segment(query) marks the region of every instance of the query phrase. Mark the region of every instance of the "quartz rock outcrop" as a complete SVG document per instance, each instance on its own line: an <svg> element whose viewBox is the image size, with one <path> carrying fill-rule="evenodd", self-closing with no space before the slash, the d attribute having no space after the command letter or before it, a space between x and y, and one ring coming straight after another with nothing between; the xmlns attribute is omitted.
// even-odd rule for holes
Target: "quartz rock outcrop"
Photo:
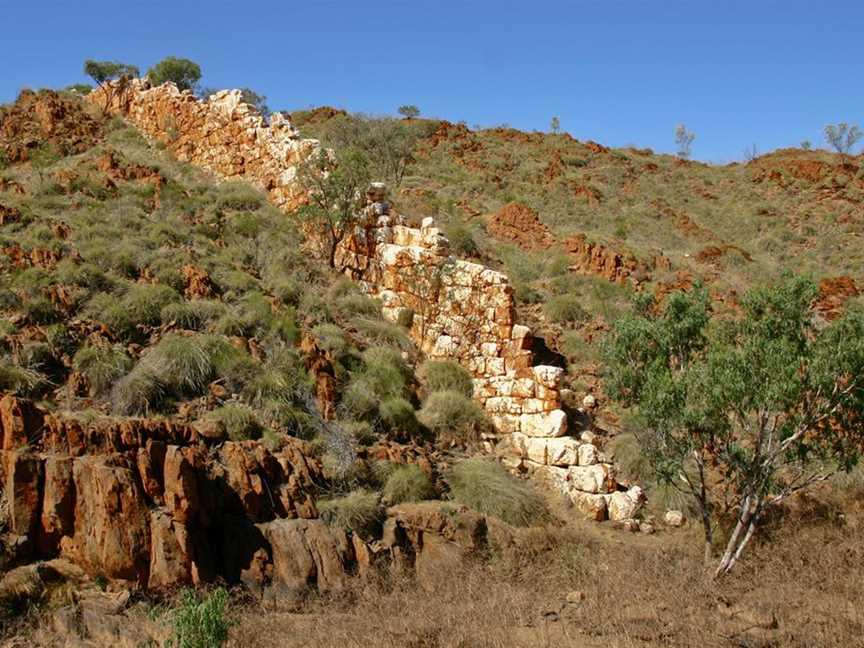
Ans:
<svg viewBox="0 0 864 648"><path fill-rule="evenodd" d="M297 165L320 147L317 140L301 139L298 132L284 115L275 112L268 121L251 106L243 102L240 90L222 90L201 102L191 92L178 90L173 83L152 87L140 78L109 83L107 92L100 87L87 97L100 107L107 105L110 111L122 115L148 137L163 144L168 151L179 159L208 170L225 178L243 179L267 192L270 199L276 206L290 210L305 202L305 195L295 180Z"/></svg>
<svg viewBox="0 0 864 648"><path fill-rule="evenodd" d="M611 467L571 437L560 394L563 369L552 366L534 366L531 329L516 323L513 290L506 275L479 264L456 259L450 253L448 240L429 217L417 228L408 226L398 215L392 214L383 183L371 184L360 225L337 246L334 263L382 303L384 317L409 323L410 335L426 358L456 361L473 375L474 397L487 412L501 437L487 440L489 450L501 439L526 473L545 468L562 483L575 488L574 501L615 490ZM163 143L174 156L228 178L241 178L265 190L274 204L290 213L307 198L296 179L297 164L322 150L316 140L303 140L285 117L275 113L268 122L241 99L240 91L221 91L204 102L168 83L152 88L145 81L134 79L115 83L106 95L102 89L90 94L92 100L127 119L149 137ZM260 487L253 473L242 487L246 505L252 507ZM594 473L593 465L608 466L608 479L594 480L604 486L594 486L582 473ZM160 430L153 439L162 442L161 435L194 438L196 430ZM326 402L326 370L319 378L319 398ZM592 501L588 515L599 517L600 504ZM517 228L537 217L523 212ZM229 480L244 481L242 471L227 475ZM70 446L81 436L72 430ZM550 245L551 237L544 237L542 247Z"/></svg>

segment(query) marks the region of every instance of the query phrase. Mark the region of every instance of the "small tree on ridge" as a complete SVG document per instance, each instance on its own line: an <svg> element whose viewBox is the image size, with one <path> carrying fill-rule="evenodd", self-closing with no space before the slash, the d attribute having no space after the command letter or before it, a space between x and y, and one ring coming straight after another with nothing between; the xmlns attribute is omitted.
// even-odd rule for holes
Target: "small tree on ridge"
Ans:
<svg viewBox="0 0 864 648"><path fill-rule="evenodd" d="M192 60L168 56L148 70L147 77L152 85L160 85L167 82L173 82L181 90L194 90L201 78L202 74L200 66Z"/></svg>
<svg viewBox="0 0 864 648"><path fill-rule="evenodd" d="M691 154L692 143L695 139L695 133L687 130L686 126L682 122L676 126L675 133L675 142L678 148L677 154L683 159L688 159Z"/></svg>
<svg viewBox="0 0 864 648"><path fill-rule="evenodd" d="M103 112L107 111L115 95L115 89L113 85L108 84L108 82L128 77L136 77L140 74L138 66L123 63L116 61L98 61L89 59L84 62L84 73L96 82L105 95L105 104L103 108Z"/></svg>

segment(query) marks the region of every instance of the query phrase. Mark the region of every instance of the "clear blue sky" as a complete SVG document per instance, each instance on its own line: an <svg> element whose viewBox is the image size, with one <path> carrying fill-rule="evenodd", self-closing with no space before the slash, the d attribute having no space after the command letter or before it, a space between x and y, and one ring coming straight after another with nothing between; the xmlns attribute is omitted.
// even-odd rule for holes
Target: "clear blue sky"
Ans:
<svg viewBox="0 0 864 648"><path fill-rule="evenodd" d="M864 1L769 0L759 1L684 0L547 2L542 0L448 1L222 0L194 2L187 0L0 0L0 102L11 101L22 87L58 87L85 80L81 70L84 58L117 59L146 68L167 54L191 58L203 65L203 85L215 87L248 86L266 95L271 109L292 109L326 104L369 113L393 113L398 105L414 102L427 115L484 126L505 123L521 129L547 129L553 114L573 136L615 146L631 144L672 152L674 126L683 121L696 135L693 157L718 162L741 159L745 147L755 143L760 152L809 140L820 146L822 125L843 120L864 125Z"/></svg>

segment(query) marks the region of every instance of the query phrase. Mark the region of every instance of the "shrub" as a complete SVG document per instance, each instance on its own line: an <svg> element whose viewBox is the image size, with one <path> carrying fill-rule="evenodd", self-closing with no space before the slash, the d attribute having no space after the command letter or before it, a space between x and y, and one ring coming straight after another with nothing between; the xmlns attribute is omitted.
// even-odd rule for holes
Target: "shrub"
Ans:
<svg viewBox="0 0 864 648"><path fill-rule="evenodd" d="M315 326L311 331L319 347L324 351L331 354L334 358L338 358L346 354L349 348L348 341L343 330L338 325L326 323Z"/></svg>
<svg viewBox="0 0 864 648"><path fill-rule="evenodd" d="M27 300L25 304L25 312L30 321L36 324L47 324L57 320L57 312L51 300L47 298L39 296Z"/></svg>
<svg viewBox="0 0 864 648"><path fill-rule="evenodd" d="M162 308L160 312L160 318L163 324L169 324L173 323L183 328L191 330L201 330L211 321L217 318L224 313L225 307L218 301L202 299L171 303Z"/></svg>
<svg viewBox="0 0 864 648"><path fill-rule="evenodd" d="M317 505L321 516L330 524L339 528L353 531L367 538L377 535L383 521L383 513L380 503L380 498L378 494L364 489L358 489L345 496L326 500L318 500Z"/></svg>
<svg viewBox="0 0 864 648"><path fill-rule="evenodd" d="M30 395L38 390L47 383L46 377L40 372L32 368L24 367L20 366L12 361L10 357L3 355L0 359L0 389L15 392L24 395Z"/></svg>
<svg viewBox="0 0 864 648"><path fill-rule="evenodd" d="M223 426L228 437L233 441L238 441L261 438L262 428L254 412L250 407L240 404L226 404L208 413L207 418L217 421Z"/></svg>
<svg viewBox="0 0 864 648"><path fill-rule="evenodd" d="M159 408L166 395L166 391L164 386L157 377L139 365L123 378L116 382L111 392L112 409L115 413L123 415L146 415Z"/></svg>
<svg viewBox="0 0 864 648"><path fill-rule="evenodd" d="M406 351L412 347L412 343L408 337L404 328L399 325L380 319L356 319L351 322L361 340L367 344L374 345L383 345L395 347Z"/></svg>
<svg viewBox="0 0 864 648"><path fill-rule="evenodd" d="M167 286L143 284L134 284L118 302L112 295L101 293L90 300L85 310L89 316L103 322L117 336L124 339L138 337L138 326L157 326L161 320L161 311L166 305L180 300L180 295L173 289Z"/></svg>
<svg viewBox="0 0 864 648"><path fill-rule="evenodd" d="M171 645L175 648L219 648L227 639L231 623L226 617L226 610L229 599L227 591L219 587L201 600L195 590L187 589L182 593L180 603L170 614L173 631Z"/></svg>
<svg viewBox="0 0 864 648"><path fill-rule="evenodd" d="M406 398L408 381L413 374L397 350L385 347L372 347L363 352L363 364L352 373L350 381L343 394L341 405L347 419L361 418L370 419L377 413L379 404L391 398Z"/></svg>
<svg viewBox="0 0 864 648"><path fill-rule="evenodd" d="M98 396L108 391L115 382L127 374L132 368L133 362L122 345L106 346L93 345L80 348L73 360L73 367L85 377L91 396Z"/></svg>
<svg viewBox="0 0 864 648"><path fill-rule="evenodd" d="M168 387L180 393L199 393L212 379L215 373L212 359L205 348L201 337L172 333L161 339L142 360L145 370L156 376Z"/></svg>
<svg viewBox="0 0 864 648"><path fill-rule="evenodd" d="M375 318L380 317L381 305L379 301L359 292L345 294L338 298L333 305L333 312L340 319L347 320L358 317Z"/></svg>
<svg viewBox="0 0 864 648"><path fill-rule="evenodd" d="M413 374L410 368L399 352L394 349L386 347L371 347L363 352L362 356L363 360L362 375L368 382L375 395L380 399L405 395L408 383Z"/></svg>
<svg viewBox="0 0 864 648"><path fill-rule="evenodd" d="M188 59L169 56L155 65L148 71L146 76L154 86L169 82L173 82L181 90L191 90L195 88L201 77L201 69L198 64Z"/></svg>
<svg viewBox="0 0 864 648"><path fill-rule="evenodd" d="M425 388L427 392L451 391L459 393L467 397L473 397L473 381L469 372L458 364L450 361L436 361L430 360L423 363L420 369L420 373L423 379Z"/></svg>
<svg viewBox="0 0 864 648"><path fill-rule="evenodd" d="M571 294L565 294L552 297L544 304L544 314L552 321L559 324L570 324L585 321L588 317L588 313L581 304L578 296Z"/></svg>
<svg viewBox="0 0 864 648"><path fill-rule="evenodd" d="M547 511L543 500L528 483L512 476L499 464L488 459L476 458L464 460L454 465L446 476L452 498L456 501L484 514L500 518L511 525L527 526L546 517Z"/></svg>
<svg viewBox="0 0 864 648"><path fill-rule="evenodd" d="M379 413L382 421L391 435L400 438L410 438L416 436L419 430L419 425L414 408L406 399L399 397L394 397L386 400L381 403L379 407Z"/></svg>
<svg viewBox="0 0 864 648"><path fill-rule="evenodd" d="M459 392L451 391L433 392L425 401L421 409L418 413L418 418L423 425L428 428L435 438L446 442L450 441L465 444L479 440L481 434L489 430L491 426L484 412L476 403Z"/></svg>
<svg viewBox="0 0 864 648"><path fill-rule="evenodd" d="M430 480L419 466L412 464L395 467L386 479L383 491L384 499L391 504L396 504L404 502L412 502L435 498L436 493Z"/></svg>
<svg viewBox="0 0 864 648"><path fill-rule="evenodd" d="M446 235L450 243L450 248L454 255L458 257L480 257L480 252L479 247L474 238L472 233L468 227L461 223L453 223L446 228Z"/></svg>

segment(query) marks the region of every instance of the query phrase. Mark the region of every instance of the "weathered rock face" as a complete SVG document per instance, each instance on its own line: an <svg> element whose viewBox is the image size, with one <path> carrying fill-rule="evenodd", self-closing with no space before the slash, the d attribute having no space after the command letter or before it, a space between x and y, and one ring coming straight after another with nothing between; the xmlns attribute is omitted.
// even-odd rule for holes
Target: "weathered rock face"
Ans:
<svg viewBox="0 0 864 648"><path fill-rule="evenodd" d="M205 101L197 100L191 92L182 92L170 83L151 88L145 80L131 79L121 91L116 82L110 86L109 97L99 88L87 97L100 107L107 105L110 111L121 114L147 136L165 145L166 149L179 159L207 169L223 177L244 179L266 191L274 205L292 210L304 201L304 195L295 181L296 166L319 146L317 140L303 140L287 118L275 112L268 122L250 106L242 101L240 90L220 91Z"/></svg>
<svg viewBox="0 0 864 648"><path fill-rule="evenodd" d="M278 450L269 451L258 442L226 442L212 448L190 428L163 420L120 419L91 424L43 412L31 402L7 394L0 402L0 437L6 449L0 451L0 481L9 512L9 530L1 544L15 546L15 560L62 555L91 574L132 581L154 588L201 582L220 577L235 583L259 563L270 564L269 547L263 557L258 553L266 543L254 524L283 519L318 517L314 501L317 486L325 481L320 467L307 443L288 438Z"/></svg>

